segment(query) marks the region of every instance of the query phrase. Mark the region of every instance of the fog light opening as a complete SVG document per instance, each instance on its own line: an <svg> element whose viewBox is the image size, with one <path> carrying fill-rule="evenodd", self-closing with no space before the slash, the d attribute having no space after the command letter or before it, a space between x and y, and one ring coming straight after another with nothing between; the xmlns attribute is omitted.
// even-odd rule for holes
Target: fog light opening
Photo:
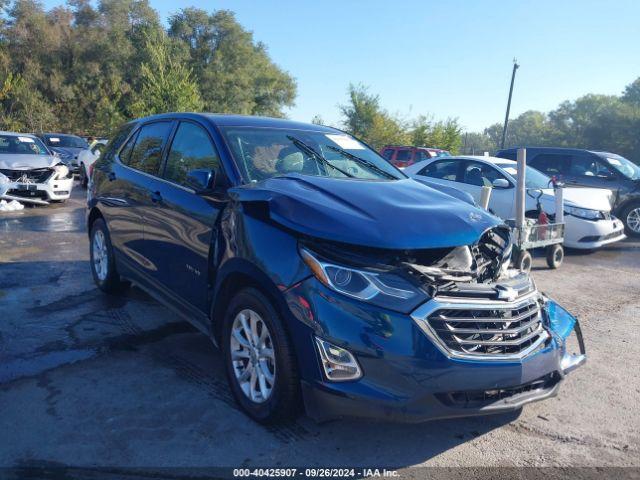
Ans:
<svg viewBox="0 0 640 480"><path fill-rule="evenodd" d="M362 377L362 372L354 356L347 350L332 344L325 340L316 337L315 339L321 359L321 361L326 378L331 381L349 381L356 380Z"/></svg>

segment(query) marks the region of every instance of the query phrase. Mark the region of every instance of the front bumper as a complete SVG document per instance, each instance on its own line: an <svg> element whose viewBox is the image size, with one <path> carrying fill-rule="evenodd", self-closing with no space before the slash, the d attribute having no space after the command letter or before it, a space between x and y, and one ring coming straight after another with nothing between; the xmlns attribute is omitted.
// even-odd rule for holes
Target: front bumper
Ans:
<svg viewBox="0 0 640 480"><path fill-rule="evenodd" d="M54 201L65 200L69 198L73 187L73 178L55 179L55 175L48 180L42 183L31 183L11 182L0 185L0 198L8 200L15 200L26 203L45 204L50 201Z"/></svg>
<svg viewBox="0 0 640 480"><path fill-rule="evenodd" d="M564 339L574 331L581 336L576 320L553 302L553 309L545 308L545 315L554 315L555 321L548 321L549 338L538 350L522 358L502 361L473 360L446 355L409 315L388 311L342 297L330 291L313 279L309 279L287 293L288 304L298 323L296 343L302 376L302 392L308 415L318 421L349 417L416 423L436 419L500 413L517 410L525 404L555 396L566 373L581 365L587 359L584 355L578 359L568 356L564 349ZM330 382L323 375L312 340L316 335L352 352L364 373L362 379L346 382Z"/></svg>
<svg viewBox="0 0 640 480"><path fill-rule="evenodd" d="M614 217L607 219L602 219L595 221L578 218L570 215L566 215L565 220L566 224L564 245L571 248L580 249L596 249L609 244L617 242L626 238L624 231L624 225L620 220Z"/></svg>

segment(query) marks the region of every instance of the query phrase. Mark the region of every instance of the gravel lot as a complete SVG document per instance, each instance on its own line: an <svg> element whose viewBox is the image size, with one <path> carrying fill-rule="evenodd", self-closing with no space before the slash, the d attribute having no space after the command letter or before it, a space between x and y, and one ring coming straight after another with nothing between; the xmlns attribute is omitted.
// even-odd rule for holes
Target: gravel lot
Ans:
<svg viewBox="0 0 640 480"><path fill-rule="evenodd" d="M0 466L102 466L127 467L197 466L382 465L404 469L415 466L640 466L640 416L637 409L640 390L640 241L628 240L588 255L568 255L560 270L545 270L543 258L536 258L534 275L539 287L581 318L589 356L588 364L569 376L557 398L527 406L521 414L436 422L420 425L398 425L344 421L318 425L304 417L288 427L265 428L252 422L237 409L226 386L220 356L207 339L135 287L121 297L106 297L94 287L88 264L88 243L84 223L84 192L78 188L67 204L0 214L0 433Z"/></svg>

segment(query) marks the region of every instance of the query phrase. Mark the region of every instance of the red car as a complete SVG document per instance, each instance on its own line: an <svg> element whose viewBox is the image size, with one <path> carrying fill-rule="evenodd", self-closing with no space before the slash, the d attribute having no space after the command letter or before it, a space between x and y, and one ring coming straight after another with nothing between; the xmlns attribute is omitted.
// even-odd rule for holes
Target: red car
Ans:
<svg viewBox="0 0 640 480"><path fill-rule="evenodd" d="M420 161L436 157L440 157L451 156L450 152L437 148L423 147L407 146L387 145L380 150L380 154L392 164L399 168L404 168Z"/></svg>

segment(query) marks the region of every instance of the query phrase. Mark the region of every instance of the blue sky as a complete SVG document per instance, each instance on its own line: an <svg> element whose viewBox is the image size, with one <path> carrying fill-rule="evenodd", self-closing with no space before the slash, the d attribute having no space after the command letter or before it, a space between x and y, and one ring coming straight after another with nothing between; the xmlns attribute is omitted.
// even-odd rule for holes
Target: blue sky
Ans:
<svg viewBox="0 0 640 480"><path fill-rule="evenodd" d="M285 1L247 0L198 2L194 0L149 0L164 19L181 8L193 5L207 10L226 9L234 11L243 26L254 33L254 38L267 44L272 59L296 78L298 85L297 105L287 112L290 118L307 122L317 113L329 124L338 124L340 120L338 105L346 101L346 89L350 82L368 85L371 91L379 94L384 108L409 118L422 113L436 118L457 117L467 129L477 130L503 120L513 57L517 57L521 67L518 71L512 107L512 118L529 109L550 110L566 99L574 99L586 93L618 94L640 74L640 0L545 0L529 1L417 0L395 1L363 0ZM47 7L59 2L47 0Z"/></svg>

